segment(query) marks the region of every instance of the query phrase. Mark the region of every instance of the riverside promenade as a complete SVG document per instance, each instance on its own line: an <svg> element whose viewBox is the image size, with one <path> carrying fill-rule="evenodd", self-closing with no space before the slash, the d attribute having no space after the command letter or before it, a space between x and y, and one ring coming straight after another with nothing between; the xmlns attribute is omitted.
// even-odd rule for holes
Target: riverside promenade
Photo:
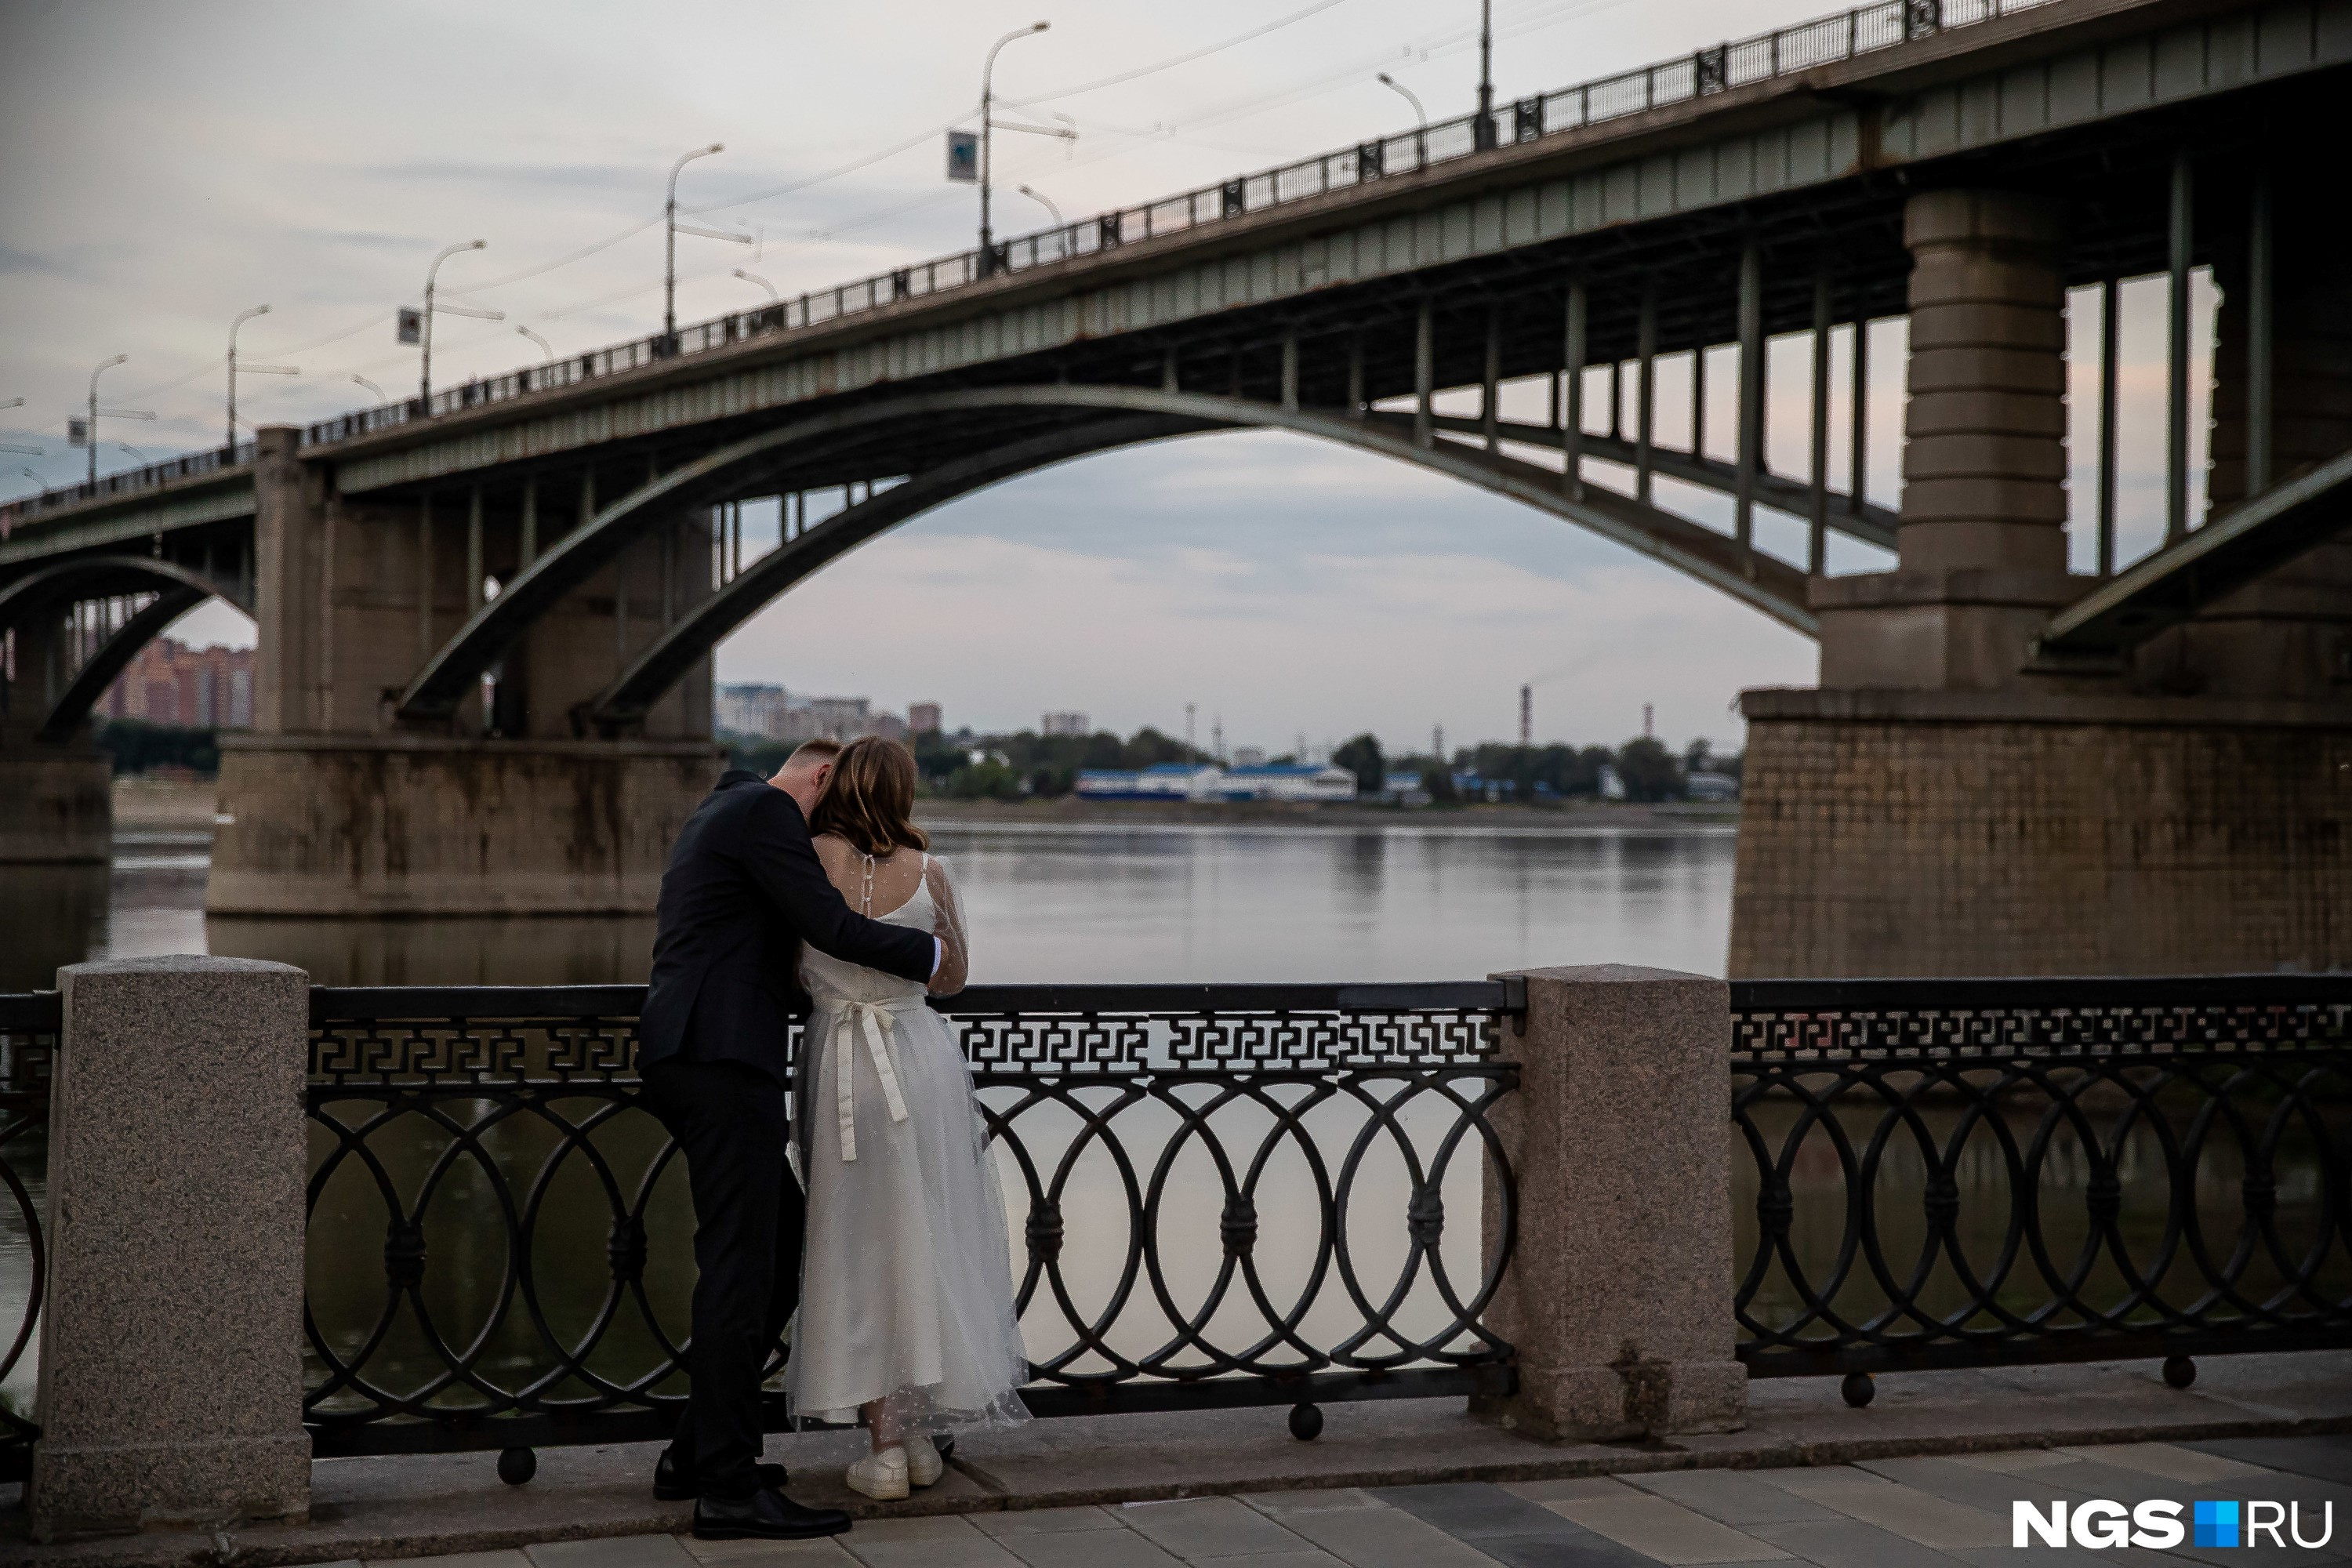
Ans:
<svg viewBox="0 0 2352 1568"><path fill-rule="evenodd" d="M961 1445L943 1482L904 1503L876 1504L846 1491L838 1477L861 1437L842 1432L771 1437L766 1457L792 1467L796 1497L849 1510L859 1522L837 1542L698 1542L684 1533L689 1505L656 1503L647 1484L657 1444L550 1448L529 1487L504 1486L483 1454L322 1461L315 1466L309 1522L29 1544L20 1511L0 1515L0 1559L37 1568L160 1568L402 1562L418 1568L692 1568L699 1563L863 1563L871 1568L1122 1568L1223 1562L1253 1568L1593 1568L1782 1562L1832 1568L1930 1568L2009 1560L2012 1502L2222 1499L2298 1503L2306 1541L2329 1503L2336 1529L2324 1548L2126 1552L2128 1562L2323 1563L2352 1559L2352 1351L2208 1358L2191 1389L2175 1390L2146 1362L1886 1376L1869 1409L1848 1409L1833 1378L1779 1380L1754 1384L1744 1430L1630 1443L1541 1443L1467 1416L1454 1401L1399 1401L1334 1406L1317 1442L1297 1443L1263 1410L1052 1420Z"/></svg>

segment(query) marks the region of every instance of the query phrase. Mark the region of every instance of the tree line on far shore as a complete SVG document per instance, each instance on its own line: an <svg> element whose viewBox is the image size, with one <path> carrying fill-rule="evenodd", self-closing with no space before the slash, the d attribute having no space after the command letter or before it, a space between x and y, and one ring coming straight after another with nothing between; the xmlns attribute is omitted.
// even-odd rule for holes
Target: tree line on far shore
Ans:
<svg viewBox="0 0 2352 1568"><path fill-rule="evenodd" d="M1599 798L1604 768L1613 767L1630 800L1654 802L1680 798L1689 773L1701 770L1738 775L1740 758L1715 756L1705 741L1696 741L1679 755L1652 737L1634 738L1617 747L1486 743L1456 749L1449 759L1415 752L1388 755L1374 736L1365 732L1335 750L1329 760L1357 775L1360 795L1379 795L1391 774L1412 774L1434 803L1458 802L1457 773L1507 786L1511 800ZM1215 757L1148 726L1125 740L1107 731L1083 736L1045 736L1025 730L1010 733L931 732L913 737L912 745L925 794L955 799L1057 798L1074 792L1080 770L1138 770L1166 763L1214 763ZM793 749L789 743L724 735L737 766L771 773ZM1269 757L1274 763L1296 763L1295 754Z"/></svg>

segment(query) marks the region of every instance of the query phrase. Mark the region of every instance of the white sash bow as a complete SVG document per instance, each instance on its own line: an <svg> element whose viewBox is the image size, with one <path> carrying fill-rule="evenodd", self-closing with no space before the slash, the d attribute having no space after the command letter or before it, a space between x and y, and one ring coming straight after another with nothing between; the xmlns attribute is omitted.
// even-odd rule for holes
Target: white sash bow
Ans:
<svg viewBox="0 0 2352 1568"><path fill-rule="evenodd" d="M856 1046L865 1043L881 1086L892 1121L906 1121L908 1114L894 1066L895 1013L898 1005L888 1002L843 999L833 1004L836 1036L845 1045L836 1058L836 1110L843 1162L854 1162L856 1157L854 1089Z"/></svg>

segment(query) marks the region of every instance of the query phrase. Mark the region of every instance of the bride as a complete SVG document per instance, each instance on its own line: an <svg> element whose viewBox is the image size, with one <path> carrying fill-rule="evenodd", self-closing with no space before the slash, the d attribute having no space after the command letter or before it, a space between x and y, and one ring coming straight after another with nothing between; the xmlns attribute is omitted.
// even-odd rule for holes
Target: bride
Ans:
<svg viewBox="0 0 2352 1568"><path fill-rule="evenodd" d="M925 986L803 948L800 978L814 1002L803 1040L794 1117L808 1202L801 1303L786 1371L786 1393L794 1420L867 1425L872 1452L847 1468L846 1484L871 1499L896 1500L939 1479L944 1465L929 1436L977 1425L1011 1425L1029 1418L1016 1390L1029 1372L1014 1307L1002 1194L956 1032L924 1004ZM877 921L934 932L943 951L929 992L950 995L964 986L970 952L949 874L910 819L916 774L911 753L894 741L866 737L843 751L811 820L818 858L852 907Z"/></svg>

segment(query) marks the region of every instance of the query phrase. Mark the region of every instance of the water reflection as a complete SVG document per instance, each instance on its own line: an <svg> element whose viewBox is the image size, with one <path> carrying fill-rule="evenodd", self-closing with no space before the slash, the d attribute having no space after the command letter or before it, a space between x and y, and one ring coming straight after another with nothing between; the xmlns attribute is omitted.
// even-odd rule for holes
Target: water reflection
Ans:
<svg viewBox="0 0 2352 1568"><path fill-rule="evenodd" d="M339 985L482 984L551 984L641 983L647 978L654 931L653 917L455 918L395 920L291 920L215 916L203 922L209 951L221 955L278 961L305 969L316 984Z"/></svg>

